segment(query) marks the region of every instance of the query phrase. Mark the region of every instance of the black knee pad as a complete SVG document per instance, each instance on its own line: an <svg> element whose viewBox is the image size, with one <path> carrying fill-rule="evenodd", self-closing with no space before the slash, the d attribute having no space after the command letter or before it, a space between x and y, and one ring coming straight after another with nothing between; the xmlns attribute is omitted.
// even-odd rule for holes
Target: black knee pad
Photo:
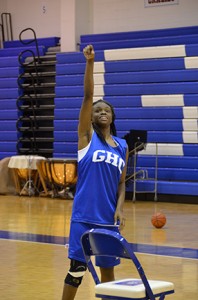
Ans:
<svg viewBox="0 0 198 300"><path fill-rule="evenodd" d="M86 263L75 260L72 259L70 264L70 268L67 275L65 279L65 284L68 284L72 286L77 287L81 284L83 277L86 271L87 267Z"/></svg>

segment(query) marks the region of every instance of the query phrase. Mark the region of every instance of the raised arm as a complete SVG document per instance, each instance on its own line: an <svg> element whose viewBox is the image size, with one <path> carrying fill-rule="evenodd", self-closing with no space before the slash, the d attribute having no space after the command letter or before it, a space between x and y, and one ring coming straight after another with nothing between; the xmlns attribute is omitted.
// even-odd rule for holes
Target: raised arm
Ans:
<svg viewBox="0 0 198 300"><path fill-rule="evenodd" d="M92 45L88 45L88 46L84 48L83 52L86 59L86 65L84 77L84 96L79 116L78 133L78 150L82 149L87 146L90 141L92 133L92 121L91 123L92 107L93 103L94 87L93 73L94 65L94 56L95 58L94 50Z"/></svg>

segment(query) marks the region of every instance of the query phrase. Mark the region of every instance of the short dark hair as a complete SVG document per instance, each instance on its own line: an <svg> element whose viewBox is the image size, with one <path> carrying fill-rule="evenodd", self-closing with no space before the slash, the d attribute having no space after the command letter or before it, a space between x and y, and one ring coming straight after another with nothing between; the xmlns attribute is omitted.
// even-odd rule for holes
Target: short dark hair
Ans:
<svg viewBox="0 0 198 300"><path fill-rule="evenodd" d="M116 118L113 106L108 102L102 99L100 99L96 101L93 104L93 106L96 105L96 104L101 102L106 104L111 108L112 116L112 123L110 125L110 132L113 136L117 136L117 133L114 121L115 121L115 117ZM94 130L102 141L105 142L106 142L102 133L100 129L97 125L98 124L92 123Z"/></svg>

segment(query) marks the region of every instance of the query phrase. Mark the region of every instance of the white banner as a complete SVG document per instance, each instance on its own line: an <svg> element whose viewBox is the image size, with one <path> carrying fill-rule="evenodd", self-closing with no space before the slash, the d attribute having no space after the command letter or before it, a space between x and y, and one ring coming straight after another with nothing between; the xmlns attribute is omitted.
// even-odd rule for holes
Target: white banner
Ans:
<svg viewBox="0 0 198 300"><path fill-rule="evenodd" d="M170 5L179 4L179 0L145 0L145 7L151 7L155 6Z"/></svg>

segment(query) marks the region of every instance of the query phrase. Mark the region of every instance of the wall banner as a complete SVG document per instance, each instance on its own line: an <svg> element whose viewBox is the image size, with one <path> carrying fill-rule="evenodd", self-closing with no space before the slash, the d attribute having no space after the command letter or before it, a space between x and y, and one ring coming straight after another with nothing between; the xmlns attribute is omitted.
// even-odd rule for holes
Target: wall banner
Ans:
<svg viewBox="0 0 198 300"><path fill-rule="evenodd" d="M179 4L179 0L144 0L145 7L161 6L166 5L170 5Z"/></svg>

